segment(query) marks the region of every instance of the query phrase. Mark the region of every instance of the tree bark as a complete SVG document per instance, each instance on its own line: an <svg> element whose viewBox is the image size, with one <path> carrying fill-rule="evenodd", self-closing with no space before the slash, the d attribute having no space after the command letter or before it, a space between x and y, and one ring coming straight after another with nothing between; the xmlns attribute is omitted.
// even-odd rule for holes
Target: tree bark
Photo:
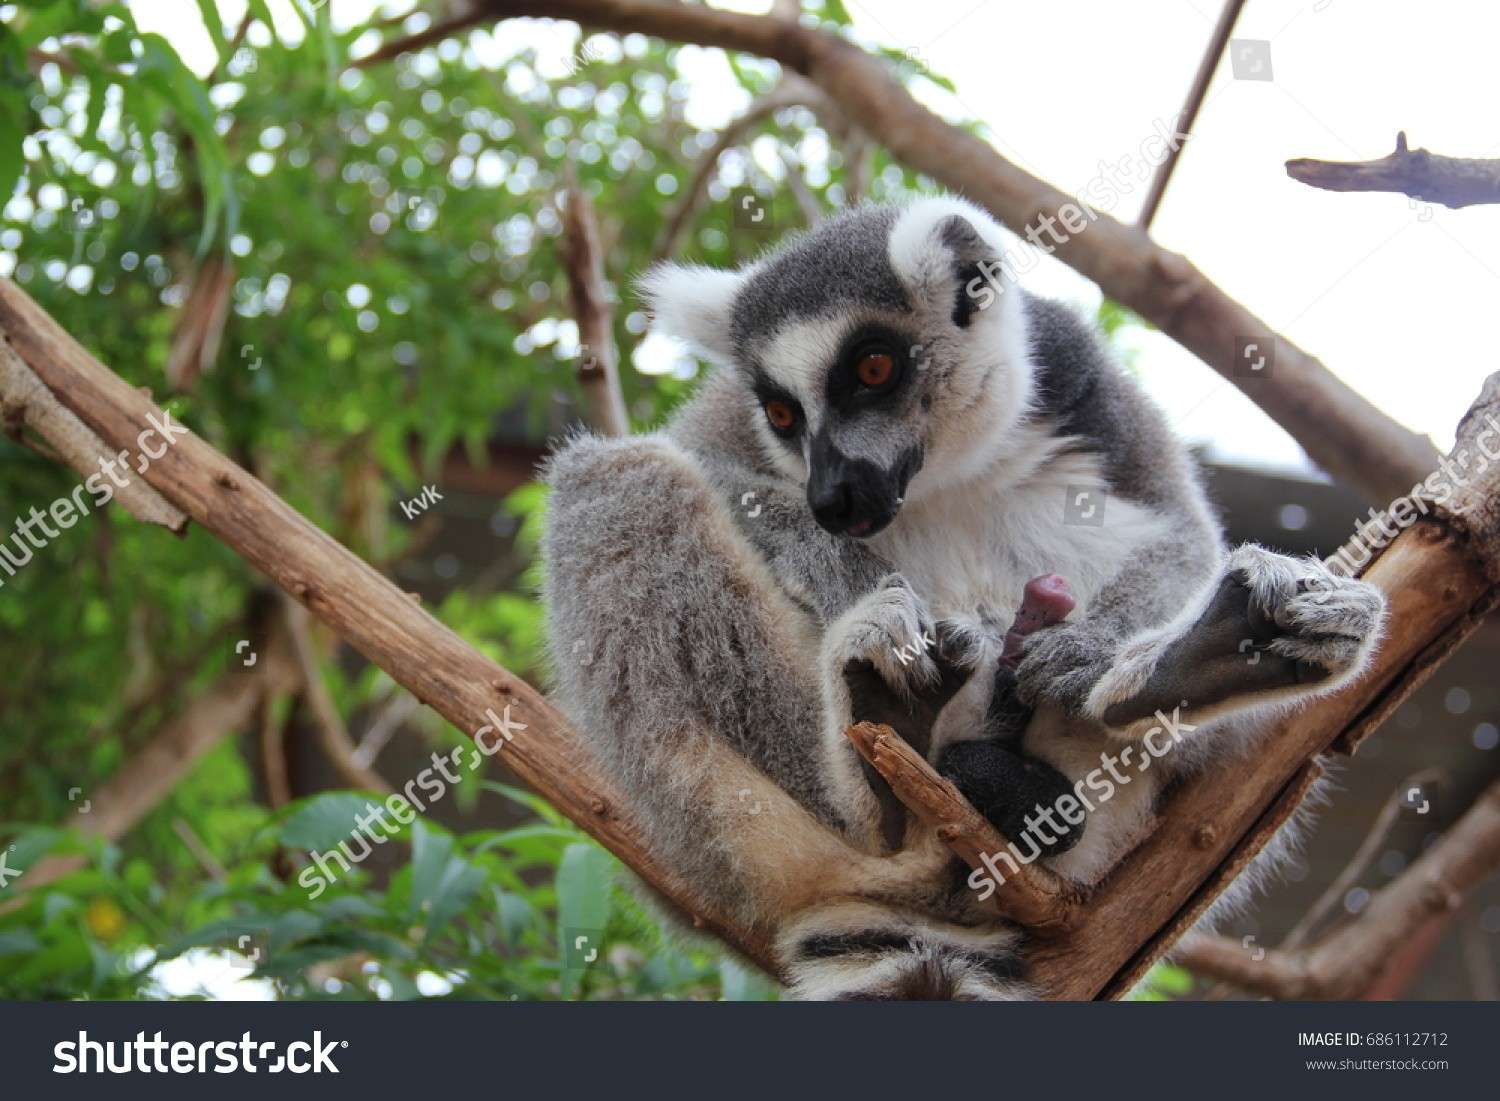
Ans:
<svg viewBox="0 0 1500 1101"><path fill-rule="evenodd" d="M1423 149L1409 150L1405 132L1398 132L1395 151L1383 158L1362 162L1331 162L1308 158L1287 161L1285 167L1291 178L1320 189L1344 192L1390 192L1404 194L1416 200L1439 203L1454 209L1472 205L1500 203L1500 160L1459 158L1438 155Z"/></svg>
<svg viewBox="0 0 1500 1101"><path fill-rule="evenodd" d="M563 267L569 286L581 346L577 375L584 397L588 424L603 436L625 436L630 430L618 373L618 357L613 332L613 311L605 284L603 259L594 208L574 177L570 166L565 208L563 212Z"/></svg>

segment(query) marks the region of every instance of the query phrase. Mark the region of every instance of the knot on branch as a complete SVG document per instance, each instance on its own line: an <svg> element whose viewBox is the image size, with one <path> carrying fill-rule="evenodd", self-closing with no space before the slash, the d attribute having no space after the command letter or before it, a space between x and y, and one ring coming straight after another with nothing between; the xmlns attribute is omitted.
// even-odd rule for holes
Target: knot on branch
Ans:
<svg viewBox="0 0 1500 1101"><path fill-rule="evenodd" d="M1491 583L1500 584L1500 371L1488 377L1480 394L1459 423L1454 449L1428 481L1439 497L1442 486L1451 490L1451 498L1435 507L1467 539L1470 552L1478 559Z"/></svg>

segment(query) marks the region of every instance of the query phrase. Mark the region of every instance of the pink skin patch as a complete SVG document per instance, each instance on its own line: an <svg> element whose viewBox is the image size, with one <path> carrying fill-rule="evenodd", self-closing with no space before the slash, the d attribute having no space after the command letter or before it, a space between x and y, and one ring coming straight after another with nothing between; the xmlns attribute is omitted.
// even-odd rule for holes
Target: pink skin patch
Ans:
<svg viewBox="0 0 1500 1101"><path fill-rule="evenodd" d="M1005 637L1001 662L1013 669L1019 664L1023 652L1025 637L1035 631L1062 621L1075 607L1076 603L1064 578L1057 574L1051 573L1032 578L1024 587L1022 603Z"/></svg>

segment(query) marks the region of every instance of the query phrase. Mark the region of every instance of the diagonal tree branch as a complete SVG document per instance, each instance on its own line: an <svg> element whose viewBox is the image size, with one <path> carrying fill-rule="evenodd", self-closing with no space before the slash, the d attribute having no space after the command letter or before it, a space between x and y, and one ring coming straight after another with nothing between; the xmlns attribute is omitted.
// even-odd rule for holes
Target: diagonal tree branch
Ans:
<svg viewBox="0 0 1500 1101"><path fill-rule="evenodd" d="M742 142L754 127L783 109L799 106L809 107L824 115L839 111L816 86L794 73L789 73L720 130L712 145L697 158L691 179L684 189L682 197L667 217L653 250L656 260L663 260L676 254L703 205L708 186L724 153Z"/></svg>
<svg viewBox="0 0 1500 1101"><path fill-rule="evenodd" d="M1173 954L1175 959L1197 973L1227 981L1249 991L1281 999L1347 999L1360 997L1381 979L1398 950L1431 923L1458 910L1467 893L1500 867L1500 785L1499 781L1488 788L1458 822L1393 881L1377 891L1359 917L1308 947L1270 948L1250 953L1229 938L1196 934L1186 937Z"/></svg>
<svg viewBox="0 0 1500 1101"><path fill-rule="evenodd" d="M293 652L300 672L302 693L310 708L324 754L343 780L351 787L391 795L392 788L378 773L358 761L355 744L344 723L321 672L317 645L312 637L306 610L283 593L281 600L284 624L292 642Z"/></svg>
<svg viewBox="0 0 1500 1101"><path fill-rule="evenodd" d="M1227 0L1221 11L1175 126L1184 134L1191 132L1214 74L1218 68L1224 52L1246 0ZM1182 144L1171 147L1153 176L1137 222L1143 230L1149 230L1180 158Z"/></svg>
<svg viewBox="0 0 1500 1101"><path fill-rule="evenodd" d="M0 420L17 431L29 427L50 444L65 463L85 478L100 476L105 464L116 461L118 450L109 448L51 393L13 348L0 327ZM109 482L122 506L138 519L163 526L180 535L185 530L188 518L141 479L127 477L124 486Z"/></svg>
<svg viewBox="0 0 1500 1101"><path fill-rule="evenodd" d="M1158 247L1144 231L1087 206L1005 160L985 141L943 120L913 98L883 60L830 33L778 19L661 0L482 0L475 6L493 17L550 16L622 33L633 32L765 56L808 78L841 107L849 119L909 166L982 205L1011 230L1041 236L1047 226L1057 257L1097 283L1105 294L1136 311L1239 387L1295 438L1315 463L1372 500L1385 501L1405 492L1431 471L1439 455L1428 440L1393 421L1309 355L1219 289L1184 257ZM1240 348L1251 338L1275 348L1274 372L1254 375L1243 369ZM1058 238L1061 214L1088 222L1081 231Z"/></svg>
<svg viewBox="0 0 1500 1101"><path fill-rule="evenodd" d="M1396 695L1401 696L1478 624L1495 602L1500 563L1500 463L1472 473L1451 504L1405 530L1363 573L1387 593L1391 611L1389 636L1365 679L1282 720L1264 739L1254 770L1204 773L1185 783L1165 803L1160 824L1078 912L1071 932L1038 942L1032 954L1034 979L1055 998L1119 997L1182 934L1294 810L1319 771L1312 759ZM479 654L363 562L300 516L261 483L194 435L185 434L142 474L156 490L263 572L421 700L471 735L502 724L497 709L524 727L502 746L513 772L610 849L701 928L713 933L774 973L767 928L741 928L645 848L631 812L565 721L535 690ZM14 284L0 279L0 325L40 380L108 446L133 439L156 409L147 397L100 365ZM1459 430L1459 449L1471 449L1475 435L1500 416L1500 380L1496 374Z"/></svg>
<svg viewBox="0 0 1500 1101"><path fill-rule="evenodd" d="M862 756L872 764L908 808L973 869L986 870L983 855L1004 851L1007 842L949 781L939 775L918 752L888 726L859 722L844 732ZM1081 896L1072 886L1039 865L1024 865L998 885L993 899L996 910L1040 932L1055 933L1067 931L1077 919Z"/></svg>
<svg viewBox="0 0 1500 1101"><path fill-rule="evenodd" d="M1395 150L1384 158L1362 162L1330 162L1307 157L1286 161L1286 172L1292 179L1325 190L1345 192L1401 192L1417 200L1440 203L1454 209L1472 205L1500 203L1500 160L1449 157L1432 153L1424 149L1409 150L1405 131L1397 134Z"/></svg>
<svg viewBox="0 0 1500 1101"><path fill-rule="evenodd" d="M186 432L142 475L157 491L257 568L420 700L470 736L484 728L497 729L505 718L525 726L502 746L507 764L518 777L606 846L694 923L774 973L768 930L731 925L712 900L699 898L674 869L665 866L641 844L642 833L613 784L603 775L561 713L536 690L479 653L373 569L295 511L256 478L190 432ZM0 323L23 358L57 398L109 446L135 439L150 416L161 414L150 398L102 366L13 282L0 279Z"/></svg>

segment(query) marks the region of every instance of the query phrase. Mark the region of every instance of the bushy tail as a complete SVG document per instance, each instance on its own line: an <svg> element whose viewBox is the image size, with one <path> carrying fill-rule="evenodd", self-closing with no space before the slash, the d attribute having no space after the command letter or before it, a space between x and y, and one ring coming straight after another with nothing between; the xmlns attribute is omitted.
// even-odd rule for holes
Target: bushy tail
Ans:
<svg viewBox="0 0 1500 1101"><path fill-rule="evenodd" d="M779 933L777 947L788 977L788 994L799 1000L953 1000L962 1001L1029 1000L1038 995L1025 981L1024 963L1018 951L1020 933L1005 927L968 928L864 901L842 901L819 906L798 915Z"/></svg>

